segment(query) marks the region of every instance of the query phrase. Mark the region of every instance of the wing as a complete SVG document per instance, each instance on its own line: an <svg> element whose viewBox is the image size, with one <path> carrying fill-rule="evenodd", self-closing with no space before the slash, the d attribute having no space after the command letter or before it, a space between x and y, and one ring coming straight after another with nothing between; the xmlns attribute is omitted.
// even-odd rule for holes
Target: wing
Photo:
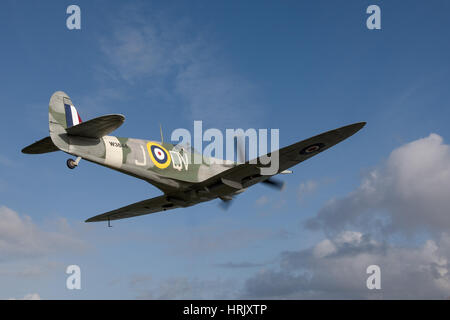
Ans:
<svg viewBox="0 0 450 320"><path fill-rule="evenodd" d="M95 118L71 127L67 128L66 130L69 135L73 135L78 136L90 138L100 138L110 133L122 125L125 119L124 115L116 114L107 115Z"/></svg>
<svg viewBox="0 0 450 320"><path fill-rule="evenodd" d="M283 148L277 151L279 155L279 167L274 175L282 172L289 168L314 156L324 151L351 136L364 127L365 122L360 122L329 131L291 145ZM247 187L255 183L269 178L271 176L261 176L260 168L264 167L259 160L263 157L259 157L255 163L255 160L246 162L228 170L206 181L206 185L214 183L214 180L220 180L224 183L230 186L239 186L243 188Z"/></svg>
<svg viewBox="0 0 450 320"><path fill-rule="evenodd" d="M279 156L279 168L275 174L279 173L329 148L351 136L363 127L366 123L357 123L327 132L278 150ZM104 221L121 219L173 209L181 207L186 207L199 203L197 202L186 202L183 200L163 195L158 197L139 202L90 218L86 222ZM237 189L245 188L251 185L269 178L271 176L261 176L260 171L261 164L253 164L249 162L235 166L197 185L199 188L214 185L218 183L227 185Z"/></svg>
<svg viewBox="0 0 450 320"><path fill-rule="evenodd" d="M113 220L128 218L157 212L164 211L176 208L181 207L181 205L177 205L167 201L167 197L164 195L161 196L141 201L118 209L95 216L88 219L84 222L93 222Z"/></svg>

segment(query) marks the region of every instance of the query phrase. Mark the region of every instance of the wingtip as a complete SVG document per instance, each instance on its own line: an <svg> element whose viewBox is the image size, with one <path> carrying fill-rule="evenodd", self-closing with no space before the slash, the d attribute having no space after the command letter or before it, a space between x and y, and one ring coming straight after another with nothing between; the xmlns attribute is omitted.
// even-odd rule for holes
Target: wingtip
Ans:
<svg viewBox="0 0 450 320"><path fill-rule="evenodd" d="M21 153L26 154L37 154L35 153L34 153L31 151L29 146L26 147L21 150Z"/></svg>
<svg viewBox="0 0 450 320"><path fill-rule="evenodd" d="M368 122L362 121L364 122L359 122L349 125L349 127L352 127L355 131L356 132L362 129L367 123Z"/></svg>
<svg viewBox="0 0 450 320"><path fill-rule="evenodd" d="M366 122L358 122L340 128L335 130L341 131L340 132L340 133L347 138L353 135L362 129L366 124Z"/></svg>
<svg viewBox="0 0 450 320"><path fill-rule="evenodd" d="M108 221L108 217L107 217L100 215L98 216L94 216L85 220L85 223L99 222Z"/></svg>

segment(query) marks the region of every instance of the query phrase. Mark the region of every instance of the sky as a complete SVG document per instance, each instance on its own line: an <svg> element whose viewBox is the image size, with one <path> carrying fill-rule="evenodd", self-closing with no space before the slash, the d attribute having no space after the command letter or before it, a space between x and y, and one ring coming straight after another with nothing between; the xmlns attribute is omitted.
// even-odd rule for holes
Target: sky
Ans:
<svg viewBox="0 0 450 320"><path fill-rule="evenodd" d="M450 49L448 15L450 3L444 0L424 1L232 1L19 1L5 0L0 11L0 93L2 147L0 151L0 299L445 299L450 297L450 130L447 122L450 117ZM167 138L177 128L193 129L193 120L202 120L204 128L280 129L280 146L286 146L325 131L363 120L368 124L356 135L292 169L293 174L280 177L287 185L281 193L259 184L247 190L224 212L215 201L188 208L116 221L111 229L104 223L84 224L86 218L138 201L160 195L160 191L145 182L82 160L75 170L66 169L67 154L60 152L34 156L22 154L20 149L48 135L48 102L53 92L61 90L69 94L83 120L111 113L123 113L127 120L113 135L158 140L160 123ZM66 289L66 267L77 264L81 271L81 290ZM73 3L81 8L81 30L68 30L66 8ZM366 7L375 4L381 8L381 30L368 30ZM377 264L381 271L381 290L368 290L366 268Z"/></svg>

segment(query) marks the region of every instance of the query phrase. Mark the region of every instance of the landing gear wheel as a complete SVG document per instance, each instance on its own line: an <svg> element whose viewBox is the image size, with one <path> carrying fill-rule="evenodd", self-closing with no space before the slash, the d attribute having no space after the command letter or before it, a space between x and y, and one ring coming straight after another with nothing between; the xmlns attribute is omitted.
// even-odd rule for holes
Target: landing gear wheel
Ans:
<svg viewBox="0 0 450 320"><path fill-rule="evenodd" d="M74 169L77 165L77 164L74 160L69 158L66 163L68 168L70 169Z"/></svg>

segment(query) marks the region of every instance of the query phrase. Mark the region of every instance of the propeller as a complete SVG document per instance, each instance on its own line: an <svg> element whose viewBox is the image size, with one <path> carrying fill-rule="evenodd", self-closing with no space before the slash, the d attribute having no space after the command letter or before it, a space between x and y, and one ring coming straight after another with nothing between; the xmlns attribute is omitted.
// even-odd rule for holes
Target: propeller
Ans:
<svg viewBox="0 0 450 320"><path fill-rule="evenodd" d="M243 139L241 135L236 140L236 145L238 160L238 162L245 163L246 159L245 148L245 139ZM260 182L270 187L281 191L284 187L285 183L282 181L271 177ZM221 196L219 197L221 201L219 204L220 207L225 210L229 209L230 206L233 200L233 197L229 195L225 196Z"/></svg>
<svg viewBox="0 0 450 320"><path fill-rule="evenodd" d="M245 141L245 137L241 135L236 138L238 158L240 162L245 163L246 161ZM277 190L283 190L285 184L283 181L273 178L269 178L261 182L264 183L264 184Z"/></svg>
<svg viewBox="0 0 450 320"><path fill-rule="evenodd" d="M223 210L228 210L232 202L232 200L221 200L221 203L220 201L219 205Z"/></svg>
<svg viewBox="0 0 450 320"><path fill-rule="evenodd" d="M245 142L245 137L241 136L243 135L238 135L240 136L237 136L235 142L236 140L237 158L238 162L241 163L245 163L246 159Z"/></svg>
<svg viewBox="0 0 450 320"><path fill-rule="evenodd" d="M284 181L279 180L274 178L268 178L268 179L261 181L261 182L267 186L268 186L277 190L283 190L285 184Z"/></svg>
<svg viewBox="0 0 450 320"><path fill-rule="evenodd" d="M230 196L222 196L220 197L219 197L221 201L219 204L220 207L224 210L230 209L229 208L232 202L233 198Z"/></svg>

